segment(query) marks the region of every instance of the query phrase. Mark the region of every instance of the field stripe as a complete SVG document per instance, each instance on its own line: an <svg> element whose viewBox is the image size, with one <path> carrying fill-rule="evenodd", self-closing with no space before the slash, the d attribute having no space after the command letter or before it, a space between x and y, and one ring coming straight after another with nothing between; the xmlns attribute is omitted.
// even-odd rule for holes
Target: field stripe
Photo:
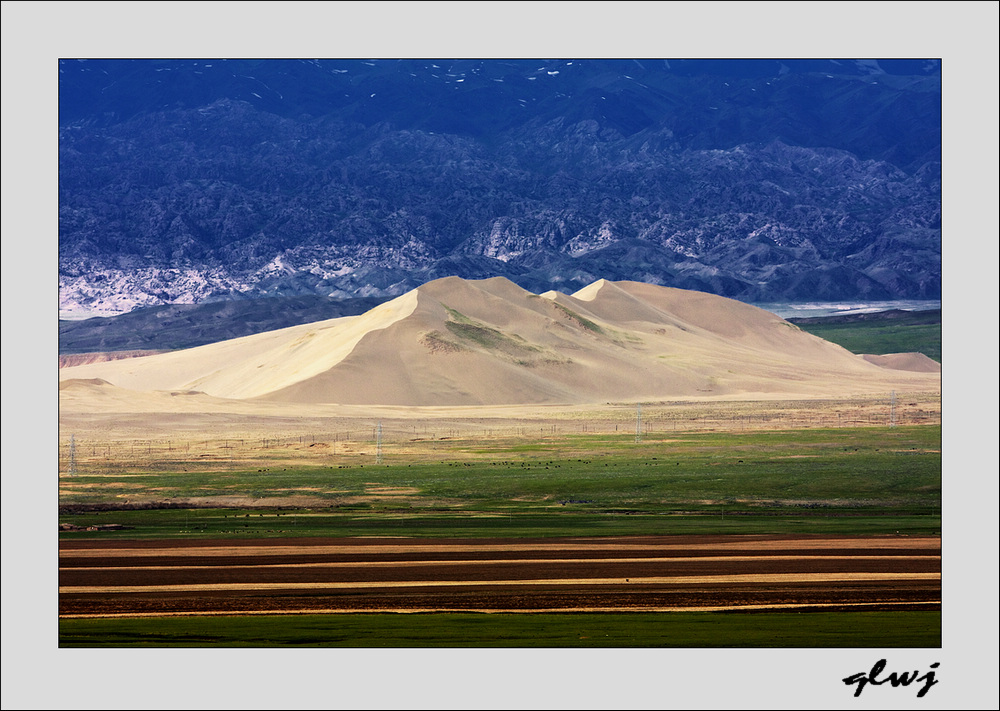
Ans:
<svg viewBox="0 0 1000 711"><path fill-rule="evenodd" d="M226 616L238 617L268 615L377 614L475 613L488 614L514 614L603 613L625 614L683 612L701 612L761 610L774 610L831 607L838 608L853 608L894 606L911 607L913 602L888 601L884 602L778 603L735 605L621 607L593 606L589 607L531 608L469 608L447 607L403 608L389 610L382 608L316 608L285 610L197 611L167 611L152 613L109 613L59 614L60 619L129 618ZM918 603L924 605L941 605L940 599Z"/></svg>
<svg viewBox="0 0 1000 711"><path fill-rule="evenodd" d="M465 581L318 582L314 583L233 583L211 584L172 584L148 586L59 586L59 594L135 593L166 592L237 591L298 590L319 589L366 589L426 587L461 587L567 585L640 585L659 584L676 585L742 583L747 584L780 584L810 582L842 582L908 580L941 580L941 573L802 573L796 574L754 574L626 578L589 578Z"/></svg>
<svg viewBox="0 0 1000 711"><path fill-rule="evenodd" d="M109 571L230 570L286 568L316 568L423 567L534 564L575 564L620 563L644 564L651 563L677 563L684 564L718 562L832 561L870 561L875 560L894 561L898 560L913 561L940 560L941 556L857 555L848 556L775 555L771 556L730 556L595 558L457 559L422 561L400 561L390 560L368 561L345 561L298 563L272 563L221 565L212 564L129 566L84 566L60 567L60 571Z"/></svg>
<svg viewBox="0 0 1000 711"><path fill-rule="evenodd" d="M609 544L577 543L469 544L423 544L418 542L402 544L324 545L200 546L159 548L64 548L59 551L60 558L153 557L209 557L216 556L265 558L269 556L351 554L386 554L440 552L468 553L475 552L558 551L643 551L700 550L725 552L732 551L845 549L860 550L875 548L908 550L913 549L940 549L940 538L882 539L824 539L817 540L752 541L694 544L642 544L620 543Z"/></svg>

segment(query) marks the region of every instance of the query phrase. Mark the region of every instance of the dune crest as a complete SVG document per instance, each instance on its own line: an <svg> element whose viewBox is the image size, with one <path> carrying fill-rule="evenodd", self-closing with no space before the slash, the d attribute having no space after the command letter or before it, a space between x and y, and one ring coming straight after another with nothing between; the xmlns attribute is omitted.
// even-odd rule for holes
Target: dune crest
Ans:
<svg viewBox="0 0 1000 711"><path fill-rule="evenodd" d="M141 391L199 391L216 398L293 403L430 406L584 403L688 397L827 397L894 389L939 390L937 374L883 368L802 330L769 312L723 297L636 282L599 280L571 295L551 291L539 297L500 277L476 281L450 277L433 281L363 314L303 325L166 354L62 368L62 380L100 378L117 387Z"/></svg>

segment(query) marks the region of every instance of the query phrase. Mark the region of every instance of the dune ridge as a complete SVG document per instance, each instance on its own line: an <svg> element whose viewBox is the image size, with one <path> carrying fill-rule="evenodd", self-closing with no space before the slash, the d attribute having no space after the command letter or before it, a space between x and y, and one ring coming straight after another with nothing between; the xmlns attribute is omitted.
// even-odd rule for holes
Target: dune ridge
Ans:
<svg viewBox="0 0 1000 711"><path fill-rule="evenodd" d="M146 392L162 391L197 392L215 398L277 403L419 406L473 406L519 404L572 404L679 397L828 397L893 389L940 390L939 373L881 367L802 330L773 314L725 297L635 282L599 280L573 294L533 294L500 277L475 281L451 277L435 280L360 315L306 324L170 353L62 368L62 381L100 379L119 389Z"/></svg>

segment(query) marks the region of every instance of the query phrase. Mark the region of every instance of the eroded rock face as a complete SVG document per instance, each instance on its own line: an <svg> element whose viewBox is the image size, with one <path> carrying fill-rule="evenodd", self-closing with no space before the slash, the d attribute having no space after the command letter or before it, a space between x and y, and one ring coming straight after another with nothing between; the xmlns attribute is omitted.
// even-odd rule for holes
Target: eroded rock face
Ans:
<svg viewBox="0 0 1000 711"><path fill-rule="evenodd" d="M905 77L871 64L752 63L736 66L651 62L277 62L273 63L109 62L101 82L83 73L87 65L63 64L60 111L60 308L114 315L142 306L270 295L394 297L439 276L506 277L531 291L575 291L598 278L627 279L705 291L749 301L858 298L940 298L940 71L910 66Z"/></svg>

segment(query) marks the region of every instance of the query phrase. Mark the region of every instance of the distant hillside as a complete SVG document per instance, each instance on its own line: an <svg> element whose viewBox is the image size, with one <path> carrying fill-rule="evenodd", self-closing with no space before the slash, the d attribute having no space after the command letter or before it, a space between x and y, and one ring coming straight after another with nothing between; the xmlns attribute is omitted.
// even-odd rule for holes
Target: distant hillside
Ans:
<svg viewBox="0 0 1000 711"><path fill-rule="evenodd" d="M842 346L855 353L878 355L913 352L920 353L940 363L942 355L941 309L913 311L890 310L882 312L811 318L792 318L786 319L808 332Z"/></svg>
<svg viewBox="0 0 1000 711"><path fill-rule="evenodd" d="M821 325L838 325L860 323L883 323L890 321L903 325L941 324L941 308L915 311L896 309L867 313L861 313L815 317L792 317L785 320L807 328L810 324Z"/></svg>

